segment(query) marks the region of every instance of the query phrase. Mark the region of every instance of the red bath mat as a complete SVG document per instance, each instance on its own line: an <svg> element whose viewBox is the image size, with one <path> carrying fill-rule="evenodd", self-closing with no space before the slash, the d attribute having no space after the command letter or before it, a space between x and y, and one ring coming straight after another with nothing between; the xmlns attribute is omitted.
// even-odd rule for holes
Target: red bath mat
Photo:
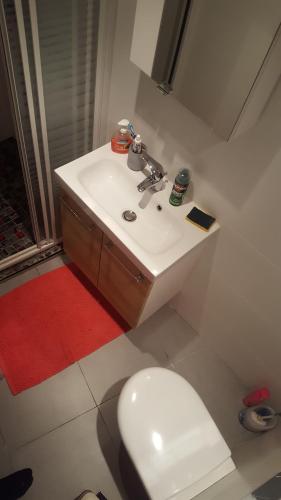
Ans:
<svg viewBox="0 0 281 500"><path fill-rule="evenodd" d="M81 273L71 264L34 279L0 298L0 366L14 395L37 384L65 368L71 364L99 348L128 330L128 326Z"/></svg>

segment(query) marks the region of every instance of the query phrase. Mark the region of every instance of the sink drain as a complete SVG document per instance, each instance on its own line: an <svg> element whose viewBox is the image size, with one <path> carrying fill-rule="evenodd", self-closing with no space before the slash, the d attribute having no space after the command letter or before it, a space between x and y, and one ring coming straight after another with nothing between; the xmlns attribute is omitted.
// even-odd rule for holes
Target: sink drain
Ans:
<svg viewBox="0 0 281 500"><path fill-rule="evenodd" d="M124 218L127 221L131 222L136 220L137 216L135 212L130 210L127 210L122 213L123 220Z"/></svg>

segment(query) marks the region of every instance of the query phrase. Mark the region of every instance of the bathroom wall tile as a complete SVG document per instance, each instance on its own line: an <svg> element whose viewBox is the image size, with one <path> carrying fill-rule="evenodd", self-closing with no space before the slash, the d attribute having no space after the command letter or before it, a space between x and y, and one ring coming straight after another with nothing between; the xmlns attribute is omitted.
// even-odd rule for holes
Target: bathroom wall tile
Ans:
<svg viewBox="0 0 281 500"><path fill-rule="evenodd" d="M106 136L108 141L116 129L116 124L120 121L120 117L124 116L130 118L134 107L138 88L138 83L140 72L136 65L130 61L130 52L134 21L135 8L136 2L129 0L122 0L122 2L118 2L118 9L116 15L115 38L113 46L113 61L110 78L110 92L108 101L107 126ZM124 92L119 90L124 86L124 74L129 84Z"/></svg>
<svg viewBox="0 0 281 500"><path fill-rule="evenodd" d="M277 339L280 328L280 310L281 283L280 279L281 251L280 217L281 201L280 139L281 83L277 85L256 124L244 133L225 141L215 136L207 125L191 113L171 95L166 103L148 76L142 74L139 81L136 103L131 102L131 115L136 128L141 134L150 154L163 164L168 171L168 176L173 179L178 169L185 165L191 165L194 198L203 208L216 216L224 229L215 265L216 248L206 256L202 255L196 271L191 273L182 294L178 299L178 311L199 334L203 333L217 348L222 356L227 355L226 361L233 360L232 367L249 386L256 380L264 379L267 372L272 385L275 379L280 381L280 370L276 366L276 352L281 351ZM268 344L263 351L260 338L258 347L253 343L255 326L260 319L264 328L263 338L268 338ZM121 81L124 92L135 84L134 79L120 72L113 75L112 86ZM216 283L219 276L226 283L222 293L216 294ZM268 373L271 369L270 356L274 359L275 367L273 377ZM281 403L281 391L276 389L275 393ZM123 34L116 33L116 38L125 38ZM211 316L212 328L208 327L208 320ZM227 313L233 308L228 320ZM215 269L216 278L211 277ZM128 34L127 43L131 43ZM262 331L258 328L259 337ZM211 315L210 304L213 310Z"/></svg>
<svg viewBox="0 0 281 500"><path fill-rule="evenodd" d="M272 389L273 401L278 400L281 388L278 375L280 367L280 361L279 357L280 345L279 327L265 320L253 309L251 304L242 297L233 291L223 277L216 274L212 278L208 293L208 298L205 302L200 322L199 332L204 339L212 343L212 347L226 362L232 368L243 383L251 388L266 384Z"/></svg>
<svg viewBox="0 0 281 500"><path fill-rule="evenodd" d="M277 400L280 394L279 372L280 368L279 354L281 346L280 332L281 314L280 304L281 290L281 276L278 268L272 264L253 248L242 238L231 231L224 229L218 237L215 245L206 250L202 260L198 261L187 280L182 293L177 300L177 310L228 364L248 388L267 383L271 387L273 394L273 402Z"/></svg>
<svg viewBox="0 0 281 500"><path fill-rule="evenodd" d="M208 291L212 277L214 257L218 243L219 234L215 234L206 244L203 248L200 259L198 259L191 271L181 291L175 299L174 302L174 306L176 310L187 323L190 324L195 331L200 333L200 327L205 305L208 295Z"/></svg>
<svg viewBox="0 0 281 500"><path fill-rule="evenodd" d="M219 235L215 255L213 261L213 273L217 273L222 276L227 286L231 288L236 295L244 297L252 308L258 312L260 316L266 319L270 318L272 323L277 325L281 323L281 311L280 307L281 289L281 270L275 265L268 260L260 253L246 240L238 234L227 228L222 228Z"/></svg>
<svg viewBox="0 0 281 500"><path fill-rule="evenodd" d="M70 262L69 258L64 254L55 257L51 259L41 263L37 266L38 273L41 275L56 269Z"/></svg>
<svg viewBox="0 0 281 500"><path fill-rule="evenodd" d="M15 276L14 277L0 283L0 296L5 294L11 291L21 285L39 276L39 274L36 268L32 268Z"/></svg>
<svg viewBox="0 0 281 500"><path fill-rule="evenodd" d="M116 482L118 482L118 473L116 452L111 439L97 409L92 410L16 451L13 459L14 467L18 469L25 467L31 467L33 471L34 483L25 496L26 500L48 500L52 499L68 500L76 498L82 491L89 489L95 492L101 491L108 499L117 500L124 498L123 494L119 492Z"/></svg>
<svg viewBox="0 0 281 500"><path fill-rule="evenodd" d="M281 197L281 172L280 168L281 156L281 151L274 156L272 162L268 165L261 180L250 194L240 211L231 221L231 226L235 228L260 252L270 261L281 269L281 235L278 229L280 225ZM271 123L269 126L271 134L278 133L279 123L274 128ZM280 149L280 136L277 143Z"/></svg>
<svg viewBox="0 0 281 500"><path fill-rule="evenodd" d="M208 300L213 300L210 295L214 293L214 276L219 277L223 280L227 289L232 290L235 295L245 300L252 309L256 311L259 317L276 325L276 329L281 321L280 299L281 295L281 274L280 270L252 247L244 238L225 228L220 231L215 243L204 249L205 253L196 264L186 282L177 303L177 310L200 334L200 323ZM215 308L218 319L223 313L220 302L212 303Z"/></svg>
<svg viewBox="0 0 281 500"><path fill-rule="evenodd" d="M182 106L174 96L170 95L169 100L164 102L160 93L152 80L143 73L141 73L138 90L136 106L134 112L133 122L137 129L141 134L148 149L151 155L165 166L168 171L168 175L172 181L179 170L184 165L190 164L194 156L204 150L209 150L213 146L221 141L205 123L190 112L186 107Z"/></svg>
<svg viewBox="0 0 281 500"><path fill-rule="evenodd" d="M5 380L0 383L0 404L1 408L0 417L0 426L3 432L5 442L11 447L16 447L35 439L41 435L46 433L94 407L95 403L87 386L78 364L74 364L61 372L38 385L15 396L12 395Z"/></svg>
<svg viewBox="0 0 281 500"><path fill-rule="evenodd" d="M238 420L238 413L242 406L242 399L245 394L245 388L236 377L220 358L202 343L202 346L188 356L172 364L171 367L185 378L194 388L203 400L228 444L232 448L245 439L249 439L252 435L240 427Z"/></svg>
<svg viewBox="0 0 281 500"><path fill-rule="evenodd" d="M139 348L134 345L126 335L122 335L97 351L79 361L80 366L97 404L107 400L119 394L125 382L131 375L144 368L152 366L158 366L159 364L157 360L153 355L142 352Z"/></svg>
<svg viewBox="0 0 281 500"><path fill-rule="evenodd" d="M221 194L220 205L218 215L224 213L226 204L231 202L234 208L232 215L228 214L226 220L226 225L242 235L249 243L253 247L275 265L281 268L281 235L278 229L280 223L279 216L281 208L280 186L281 182L280 159L281 159L280 140L281 86L279 83L256 125L251 130L225 145L223 155L221 155L222 145L217 146L217 155L213 157L212 151L205 151L205 164L207 171L202 172L201 178L214 186L214 192L212 198L215 202L216 194Z"/></svg>

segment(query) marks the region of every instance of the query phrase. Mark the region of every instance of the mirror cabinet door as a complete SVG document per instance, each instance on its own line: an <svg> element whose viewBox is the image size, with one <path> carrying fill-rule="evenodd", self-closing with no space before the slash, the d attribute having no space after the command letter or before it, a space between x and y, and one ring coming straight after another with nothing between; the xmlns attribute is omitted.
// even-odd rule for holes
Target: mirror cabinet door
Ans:
<svg viewBox="0 0 281 500"><path fill-rule="evenodd" d="M173 82L177 61L184 33L191 0L137 0L134 28L131 49L130 58L141 70L158 83L160 89L165 93L169 93Z"/></svg>
<svg viewBox="0 0 281 500"><path fill-rule="evenodd" d="M135 64L168 92L172 89L175 97L193 113L207 123L217 135L225 139L229 138L246 103L255 82L270 52L271 47L277 35L281 20L281 0L275 0L174 0L152 0L137 0L131 59Z"/></svg>

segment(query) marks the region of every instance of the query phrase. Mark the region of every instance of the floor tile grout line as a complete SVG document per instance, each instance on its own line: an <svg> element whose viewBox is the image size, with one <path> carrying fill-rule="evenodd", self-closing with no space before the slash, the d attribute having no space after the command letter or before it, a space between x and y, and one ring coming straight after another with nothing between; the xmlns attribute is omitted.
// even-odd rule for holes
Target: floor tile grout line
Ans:
<svg viewBox="0 0 281 500"><path fill-rule="evenodd" d="M100 406L97 406L97 407L100 417L101 418L108 433L111 441L116 451L118 452L118 448L112 435L110 431L110 429L106 421L103 416L102 412L100 408L101 404Z"/></svg>
<svg viewBox="0 0 281 500"><path fill-rule="evenodd" d="M95 399L94 395L92 391L85 375L79 361L77 361L78 366L82 375L87 386L93 400L96 406L94 407L98 407L99 406Z"/></svg>
<svg viewBox="0 0 281 500"><path fill-rule="evenodd" d="M33 443L46 436L54 432L68 424L85 415L96 409L97 409L97 407L93 407L72 418L68 420L48 431L35 438L28 441L22 444L22 445L11 447L12 448L16 451L21 449L28 445Z"/></svg>
<svg viewBox="0 0 281 500"><path fill-rule="evenodd" d="M108 402L120 397L121 392L120 390L120 393L117 394L112 396L107 399L104 400L98 404L97 405L98 408Z"/></svg>
<svg viewBox="0 0 281 500"><path fill-rule="evenodd" d="M120 394L119 392L119 394L112 397L111 398L104 401L97 406L100 416L108 432L111 440L116 451L118 452L119 448L116 444L114 437L112 436L110 428L105 419L101 410L101 407L108 402L113 400L114 399L119 398Z"/></svg>
<svg viewBox="0 0 281 500"><path fill-rule="evenodd" d="M80 361L76 362L78 363L80 369L85 381L88 388L90 392L95 404L96 404L96 407L98 407L109 401L110 401L120 396L120 393L114 395L105 400L100 402L100 403L97 402L91 389L86 377L80 364Z"/></svg>

